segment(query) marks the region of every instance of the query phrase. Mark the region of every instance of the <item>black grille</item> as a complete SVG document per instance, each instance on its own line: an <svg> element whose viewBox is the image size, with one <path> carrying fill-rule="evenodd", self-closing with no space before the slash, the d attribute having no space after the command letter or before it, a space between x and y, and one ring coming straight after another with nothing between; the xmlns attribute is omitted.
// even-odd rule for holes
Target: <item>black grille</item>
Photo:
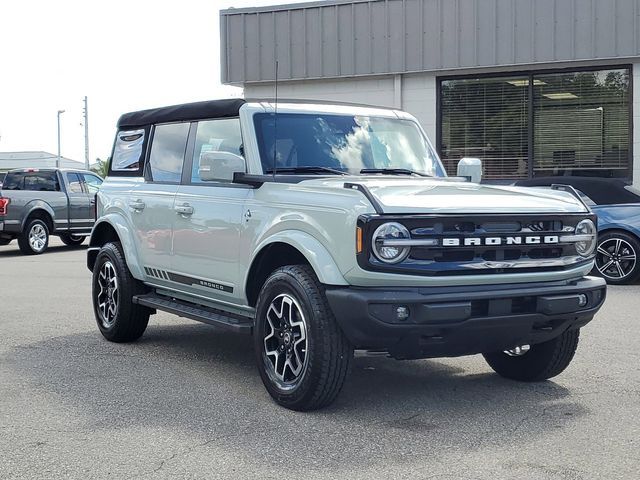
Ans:
<svg viewBox="0 0 640 480"><path fill-rule="evenodd" d="M357 256L360 266L364 269L437 276L511 272L554 271L571 268L588 261L578 255L572 242L556 242L553 238L573 233L578 222L589 217L595 222L595 216L586 214L565 215L471 215L467 216L425 215L394 216L378 215L364 216L359 219L359 224L364 231L365 245L364 252ZM389 265L378 260L371 251L371 237L378 226L389 221L398 222L406 226L413 240L437 240L438 246L413 246L407 258L398 264ZM486 244L500 238L501 245ZM528 240L540 239L540 243L526 243ZM445 242L459 242L455 245L444 246Z"/></svg>

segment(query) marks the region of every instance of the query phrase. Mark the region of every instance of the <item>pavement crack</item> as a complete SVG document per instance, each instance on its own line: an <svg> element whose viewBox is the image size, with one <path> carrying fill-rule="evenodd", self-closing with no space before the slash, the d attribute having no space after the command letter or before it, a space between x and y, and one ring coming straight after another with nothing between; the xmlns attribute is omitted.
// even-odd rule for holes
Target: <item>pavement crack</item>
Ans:
<svg viewBox="0 0 640 480"><path fill-rule="evenodd" d="M166 464L179 457L186 456L194 451L207 445L214 441L216 439L210 439L206 441L198 444L197 444L182 451L175 452L168 457L161 460L158 466L154 469L152 473L157 473L164 468Z"/></svg>
<svg viewBox="0 0 640 480"><path fill-rule="evenodd" d="M536 414L526 416L519 421L515 428L514 428L512 433L517 433L524 424L530 421L536 420L545 416L549 410L553 408L553 406L543 407L542 411Z"/></svg>

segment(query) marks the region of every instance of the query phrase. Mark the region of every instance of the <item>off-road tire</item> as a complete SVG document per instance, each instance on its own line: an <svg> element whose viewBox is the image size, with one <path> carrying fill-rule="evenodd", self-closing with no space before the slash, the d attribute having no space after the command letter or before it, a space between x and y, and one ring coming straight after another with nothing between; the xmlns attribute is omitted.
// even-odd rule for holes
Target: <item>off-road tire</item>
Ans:
<svg viewBox="0 0 640 480"><path fill-rule="evenodd" d="M77 236L69 234L61 234L59 238L65 245L70 246L78 246L82 244L85 240L85 236Z"/></svg>
<svg viewBox="0 0 640 480"><path fill-rule="evenodd" d="M50 234L49 233L49 229L46 222L36 217L28 222L23 232L18 237L18 245L21 252L27 255L37 255L45 252L48 247ZM30 236L35 229L43 233L44 237L44 245L40 248L34 248L30 241Z"/></svg>
<svg viewBox="0 0 640 480"><path fill-rule="evenodd" d="M134 304L132 300L134 296L146 293L147 289L143 284L132 276L127 266L120 242L111 242L104 245L98 253L93 271L92 286L92 298L95 318L100 332L107 340L120 343L134 341L141 337L147 326L151 312L149 308ZM114 309L113 318L108 321L102 312L100 304L104 297L99 296L102 290L99 282L102 281L101 273L104 273L106 263L112 266L115 274L117 289L117 303Z"/></svg>
<svg viewBox="0 0 640 480"><path fill-rule="evenodd" d="M312 269L306 265L295 265L278 268L269 276L262 288L257 303L254 336L254 344L259 373L268 392L278 404L289 409L300 411L308 411L322 408L332 403L340 392L351 366L353 355L353 348L338 325L325 297L325 287L320 283ZM302 311L306 325L306 364L293 386L284 389L274 377L274 368L266 355L265 338L265 329L270 329L266 315L272 303L281 295L287 295L295 299Z"/></svg>
<svg viewBox="0 0 640 480"><path fill-rule="evenodd" d="M500 375L506 378L520 381L531 382L543 381L553 377L564 371L573 359L579 340L579 329L567 330L559 336L549 341L531 346L529 351L520 356L510 356L503 352L485 353L484 357L491 368Z"/></svg>

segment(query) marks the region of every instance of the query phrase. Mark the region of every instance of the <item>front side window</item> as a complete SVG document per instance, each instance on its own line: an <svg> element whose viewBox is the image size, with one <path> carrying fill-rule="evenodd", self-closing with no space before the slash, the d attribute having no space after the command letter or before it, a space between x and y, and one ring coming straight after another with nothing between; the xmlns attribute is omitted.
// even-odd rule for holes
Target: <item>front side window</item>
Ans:
<svg viewBox="0 0 640 480"><path fill-rule="evenodd" d="M327 114L277 114L277 125L274 114L262 113L254 116L263 170L267 174L275 169L290 169L310 167L322 167L354 174L367 169L405 169L431 176L444 176L444 171L437 156L428 143L418 126L412 121L394 118Z"/></svg>
<svg viewBox="0 0 640 480"><path fill-rule="evenodd" d="M145 129L139 129L137 130L119 131L117 134L111 166L111 171L138 171L142 160L143 151L143 147L145 139Z"/></svg>
<svg viewBox="0 0 640 480"><path fill-rule="evenodd" d="M235 154L242 157L242 139L239 119L235 118L221 119L198 122L197 127L191 175L191 182L198 183L202 181L199 174L201 158L209 152L221 151Z"/></svg>
<svg viewBox="0 0 640 480"><path fill-rule="evenodd" d="M147 178L152 181L156 182L179 183L181 179L183 164L189 129L189 123L157 125L154 130L147 173Z"/></svg>
<svg viewBox="0 0 640 480"><path fill-rule="evenodd" d="M77 173L68 173L66 174L69 191L71 193L83 193L82 185L80 177Z"/></svg>
<svg viewBox="0 0 640 480"><path fill-rule="evenodd" d="M103 180L95 175L89 174L82 174L89 194L93 194L97 193Z"/></svg>

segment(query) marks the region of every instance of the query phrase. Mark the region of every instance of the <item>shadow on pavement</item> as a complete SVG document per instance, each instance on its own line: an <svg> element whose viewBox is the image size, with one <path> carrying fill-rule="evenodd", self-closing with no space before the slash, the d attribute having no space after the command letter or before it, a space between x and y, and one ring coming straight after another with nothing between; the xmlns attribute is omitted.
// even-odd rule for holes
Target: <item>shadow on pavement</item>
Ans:
<svg viewBox="0 0 640 480"><path fill-rule="evenodd" d="M424 454L438 455L438 449L447 447L482 448L487 445L527 443L553 429L560 428L587 412L570 391L552 382L524 384L504 380L483 367L483 373L470 374L464 369L444 362L429 360L402 362L384 358L355 358L353 371L336 403L325 410L308 413L297 413L280 408L271 401L262 385L254 363L251 337L225 333L201 324L156 325L152 323L141 341L131 344L114 344L104 341L97 331L53 338L34 344L16 347L1 360L5 366L25 379L37 390L54 396L88 430L159 426L184 432L205 443L215 442L217 448L226 448L255 462L272 459L282 451L296 451L300 462L318 467L317 462L354 467L386 460L377 457L376 452L412 452L418 449ZM366 454L362 453L363 444L368 445Z"/></svg>

